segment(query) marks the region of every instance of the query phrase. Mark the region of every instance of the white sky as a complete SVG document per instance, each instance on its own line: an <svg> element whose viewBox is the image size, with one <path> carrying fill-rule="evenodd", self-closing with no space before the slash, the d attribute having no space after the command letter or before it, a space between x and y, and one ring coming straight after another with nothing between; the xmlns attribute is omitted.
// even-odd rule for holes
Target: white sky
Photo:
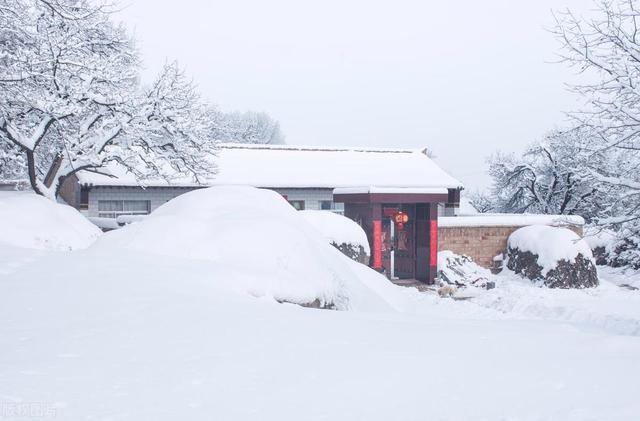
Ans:
<svg viewBox="0 0 640 421"><path fill-rule="evenodd" d="M575 99L564 86L574 75L561 64L553 64L558 43L544 28L552 24L551 10L568 7L579 12L591 7L591 0L551 0L361 1L229 0L225 1L185 0L178 1L128 0L119 16L136 34L146 64L145 78L150 79L166 60L177 60L197 82L204 97L224 110L264 110L280 121L288 144L358 145L404 147L428 147L433 150L440 165L472 189L488 185L485 158L495 150L516 151L566 120L563 113L575 107Z"/></svg>

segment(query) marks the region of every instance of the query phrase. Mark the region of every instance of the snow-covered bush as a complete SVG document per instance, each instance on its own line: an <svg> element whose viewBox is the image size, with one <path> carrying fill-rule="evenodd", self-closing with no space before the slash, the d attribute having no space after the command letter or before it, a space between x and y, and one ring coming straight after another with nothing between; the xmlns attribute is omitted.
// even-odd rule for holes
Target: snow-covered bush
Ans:
<svg viewBox="0 0 640 421"><path fill-rule="evenodd" d="M62 251L87 248L101 235L101 231L76 210L72 207L54 202L31 192L0 192L0 243L17 247L48 250L57 250Z"/></svg>
<svg viewBox="0 0 640 421"><path fill-rule="evenodd" d="M584 288L598 286L597 272L589 245L574 232L565 228L559 228L540 225L533 225L518 229L508 238L507 258L507 267L515 272L535 281L539 281L551 288Z"/></svg>
<svg viewBox="0 0 640 421"><path fill-rule="evenodd" d="M366 234L362 228L355 222L348 218L330 211L305 210L300 212L304 219L317 229L328 242L350 258L356 261L368 265L370 253L370 248Z"/></svg>
<svg viewBox="0 0 640 421"><path fill-rule="evenodd" d="M491 288L494 286L491 280L491 271L476 264L471 257L464 255L458 255L448 250L438 252L438 277L446 283L458 287L468 287L470 286L484 288Z"/></svg>
<svg viewBox="0 0 640 421"><path fill-rule="evenodd" d="M104 234L92 249L99 253L134 252L161 255L168 258L189 259L212 262L215 266L210 281L233 290L259 297L271 297L278 301L336 309L388 309L389 305L376 291L394 287L373 270L350 260L333 247L292 207L275 191L237 186L218 186L189 192L167 202L141 221Z"/></svg>
<svg viewBox="0 0 640 421"><path fill-rule="evenodd" d="M640 238L631 231L621 230L619 233L605 228L591 227L585 232L585 239L589 245L593 253L595 261L597 265L606 265L614 267L627 267L635 269L640 269Z"/></svg>

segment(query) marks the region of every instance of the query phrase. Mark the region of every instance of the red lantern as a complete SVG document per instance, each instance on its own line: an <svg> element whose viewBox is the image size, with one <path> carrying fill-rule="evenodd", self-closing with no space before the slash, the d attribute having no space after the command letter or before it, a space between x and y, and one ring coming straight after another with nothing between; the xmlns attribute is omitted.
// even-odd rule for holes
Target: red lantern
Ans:
<svg viewBox="0 0 640 421"><path fill-rule="evenodd" d="M404 226L409 220L409 218L407 214L401 211L398 211L394 216L394 221L396 225L399 230L403 230Z"/></svg>

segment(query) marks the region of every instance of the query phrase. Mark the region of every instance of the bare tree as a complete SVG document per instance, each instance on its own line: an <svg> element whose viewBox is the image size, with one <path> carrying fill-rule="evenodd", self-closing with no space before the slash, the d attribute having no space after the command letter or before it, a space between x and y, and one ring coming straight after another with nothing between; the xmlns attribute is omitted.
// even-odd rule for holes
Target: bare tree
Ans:
<svg viewBox="0 0 640 421"><path fill-rule="evenodd" d="M584 109L571 115L582 129L590 132L590 142L584 146L590 155L584 163L593 180L594 185L601 185L609 191L608 202L603 204L598 220L601 225L622 228L638 233L640 226L640 39L639 27L640 6L636 0L626 0L604 1L597 1L598 9L594 18L587 19L578 17L569 11L556 15L557 24L553 31L562 45L561 60L586 75L585 79L594 81L573 85L573 90L586 99L588 104Z"/></svg>
<svg viewBox="0 0 640 421"><path fill-rule="evenodd" d="M215 110L211 110L211 121L217 121L213 128L213 135L216 139L225 142L261 144L285 144L285 137L278 122L273 119L265 112L255 112L251 111L243 112L234 112L226 113Z"/></svg>
<svg viewBox="0 0 640 421"><path fill-rule="evenodd" d="M590 172L586 171L587 154L582 147L588 134L581 130L571 130L566 132L551 132L542 142L532 144L521 157L517 158L513 155L495 154L489 160L489 172L494 182L492 189L492 209L499 212L558 214L578 214L589 220L594 216L599 199L599 191L594 184Z"/></svg>
<svg viewBox="0 0 640 421"><path fill-rule="evenodd" d="M109 5L88 0L3 0L0 10L0 43L5 53L0 56L0 142L5 142L1 150L24 158L31 186L36 193L52 198L57 195L64 180L79 171L99 171L110 162L118 162L139 177L166 177L173 173L191 174L195 180L213 171L213 166L203 156L213 152L214 144L208 134L203 107L192 84L174 63L167 64L154 83L147 89L141 89L139 82L139 58L133 42L123 27L112 23Z"/></svg>

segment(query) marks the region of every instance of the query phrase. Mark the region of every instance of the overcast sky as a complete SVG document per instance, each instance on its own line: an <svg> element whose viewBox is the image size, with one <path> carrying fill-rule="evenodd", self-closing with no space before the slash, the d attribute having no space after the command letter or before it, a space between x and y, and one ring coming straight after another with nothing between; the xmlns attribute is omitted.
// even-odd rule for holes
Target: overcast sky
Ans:
<svg viewBox="0 0 640 421"><path fill-rule="evenodd" d="M224 110L266 111L280 122L288 144L416 147L429 147L441 165L470 189L488 186L485 158L495 150L518 151L565 121L564 113L577 104L564 85L574 75L562 65L553 63L558 44L545 29L553 23L551 9L570 7L578 13L592 6L590 0L551 0L363 1L229 0L225 1L189 0L173 1L125 0L125 10L118 15L135 33L145 61L145 78L149 81L166 60L177 60L197 82L204 97Z"/></svg>

